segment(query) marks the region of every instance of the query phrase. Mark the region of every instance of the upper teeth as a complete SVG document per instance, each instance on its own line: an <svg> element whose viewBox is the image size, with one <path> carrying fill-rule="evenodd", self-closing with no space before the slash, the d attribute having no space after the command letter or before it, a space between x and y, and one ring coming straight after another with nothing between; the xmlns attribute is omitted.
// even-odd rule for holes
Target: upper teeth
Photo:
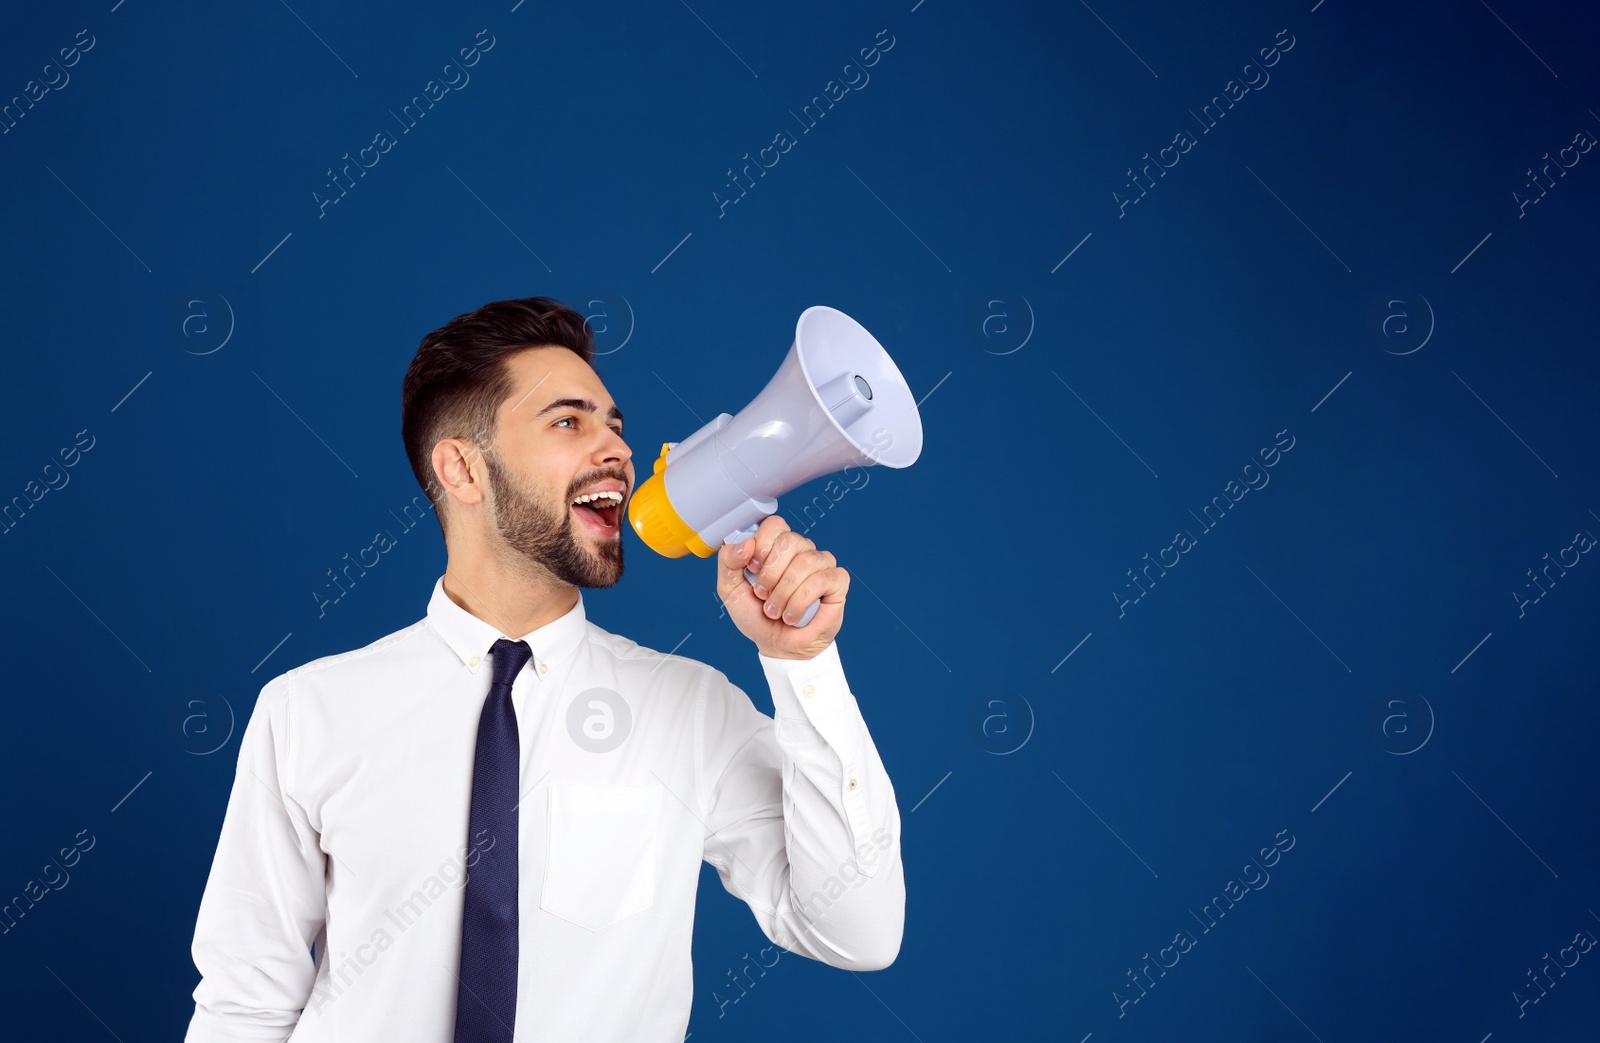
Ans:
<svg viewBox="0 0 1600 1043"><path fill-rule="evenodd" d="M612 491L607 491L581 495L573 501L574 505L588 503L601 498L606 498L611 500L615 503L619 504L622 498L620 493Z"/></svg>

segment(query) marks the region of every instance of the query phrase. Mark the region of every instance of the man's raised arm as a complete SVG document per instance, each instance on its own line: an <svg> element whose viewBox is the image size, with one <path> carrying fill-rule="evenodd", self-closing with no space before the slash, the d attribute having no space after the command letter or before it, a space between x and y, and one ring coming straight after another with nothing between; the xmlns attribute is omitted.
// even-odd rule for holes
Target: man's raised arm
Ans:
<svg viewBox="0 0 1600 1043"><path fill-rule="evenodd" d="M836 642L808 661L759 656L773 698L774 719L759 713L745 693L718 672L703 696L703 738L706 755L706 860L715 865L726 889L749 904L766 936L784 948L840 968L871 971L889 966L899 951L903 931L905 896L900 839L900 817L893 788L843 672Z"/></svg>

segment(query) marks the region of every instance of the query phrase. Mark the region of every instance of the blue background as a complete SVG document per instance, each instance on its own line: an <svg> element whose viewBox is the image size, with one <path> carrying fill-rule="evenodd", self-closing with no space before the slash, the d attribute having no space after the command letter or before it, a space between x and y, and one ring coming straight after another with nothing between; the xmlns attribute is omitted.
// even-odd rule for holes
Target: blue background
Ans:
<svg viewBox="0 0 1600 1043"><path fill-rule="evenodd" d="M70 479L6 521L0 556L6 600L3 896L10 900L76 835L95 839L69 878L0 938L3 1016L12 1039L181 1039L198 977L187 951L249 711L266 679L415 622L445 561L433 521L403 535L393 516L420 496L399 442L399 382L422 334L489 300L546 293L586 310L638 461L753 397L779 365L804 306L840 307L879 336L922 404L923 455L801 518L821 479L781 508L854 577L839 649L901 803L908 902L904 947L891 969L857 976L789 955L736 993L727 980L766 939L706 869L695 938L694 1040L1592 1040L1600 1010L1600 952L1558 972L1539 1003L1527 977L1583 931L1600 938L1596 750L1600 563L1585 554L1534 604L1528 572L1600 527L1594 312L1600 152L1585 152L1527 207L1529 169L1600 126L1594 16L1512 0L1364 7L1349 3L959 5L940 0L757 9L720 0L629 5L256 3L178 9L105 1L17 8L0 34L0 98L58 80L0 139L5 333L3 503ZM754 649L719 613L711 561L658 558L629 533L624 582L585 598L604 628L717 666L771 712ZM399 543L320 619L311 593L382 528ZM1278 437L1293 446L1210 532L1193 518ZM329 171L382 130L398 142L318 216ZM783 130L796 142L729 206L728 172ZM1130 576L1181 530L1197 542L1134 603ZM392 113L444 75L459 82L407 133ZM1195 142L1139 193L1127 182L1182 130ZM1128 979L1185 929L1196 943L1140 990ZM1198 911L1244 876L1260 884L1207 932ZM790 114L846 77L857 83L808 131ZM1211 129L1195 115L1232 82L1253 84ZM476 39L493 44L463 78L442 68ZM68 70L45 69L83 28L94 43ZM1249 859L1290 836L1264 884ZM844 65L891 39L865 74ZM93 448L51 469L76 437Z"/></svg>

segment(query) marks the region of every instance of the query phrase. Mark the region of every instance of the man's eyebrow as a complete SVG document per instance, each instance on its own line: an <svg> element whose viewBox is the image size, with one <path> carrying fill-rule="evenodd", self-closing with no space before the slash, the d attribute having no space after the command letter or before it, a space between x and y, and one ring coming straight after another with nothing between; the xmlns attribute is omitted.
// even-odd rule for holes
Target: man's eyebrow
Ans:
<svg viewBox="0 0 1600 1043"><path fill-rule="evenodd" d="M563 398L551 402L536 414L536 418L563 409L575 409L590 413L597 413L598 407L595 402L589 399L577 398ZM607 418L623 421L623 414L614 403L607 412Z"/></svg>

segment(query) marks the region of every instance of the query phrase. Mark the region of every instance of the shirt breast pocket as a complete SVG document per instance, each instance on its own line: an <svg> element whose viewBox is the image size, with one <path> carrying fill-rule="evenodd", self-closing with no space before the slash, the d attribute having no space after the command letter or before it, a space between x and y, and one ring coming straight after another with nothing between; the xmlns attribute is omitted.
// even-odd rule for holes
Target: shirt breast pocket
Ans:
<svg viewBox="0 0 1600 1043"><path fill-rule="evenodd" d="M598 931L624 918L651 909L655 902L657 833L661 804L661 788L655 785L634 787L574 785L549 788L547 839L541 909L591 931Z"/></svg>

